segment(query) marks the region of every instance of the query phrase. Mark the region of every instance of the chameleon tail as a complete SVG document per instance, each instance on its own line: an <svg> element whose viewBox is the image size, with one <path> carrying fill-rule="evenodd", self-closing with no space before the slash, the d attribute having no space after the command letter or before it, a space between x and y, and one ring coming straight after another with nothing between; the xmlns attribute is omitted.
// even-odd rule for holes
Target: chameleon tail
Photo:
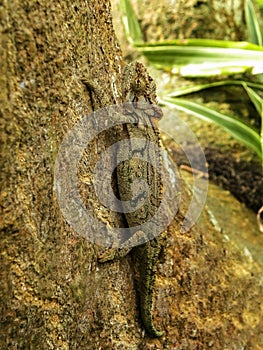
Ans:
<svg viewBox="0 0 263 350"><path fill-rule="evenodd" d="M142 321L145 328L148 334L153 337L161 337L163 334L163 332L157 330L153 324L152 313L152 303L156 272L157 262L157 258L159 254L160 249L155 239L137 248L140 252L140 301L140 309Z"/></svg>
<svg viewBox="0 0 263 350"><path fill-rule="evenodd" d="M141 299L140 307L141 309L141 315L144 326L148 334L152 337L161 337L163 334L163 332L156 329L153 323L153 321L151 313L151 308L147 302L146 299L142 298Z"/></svg>

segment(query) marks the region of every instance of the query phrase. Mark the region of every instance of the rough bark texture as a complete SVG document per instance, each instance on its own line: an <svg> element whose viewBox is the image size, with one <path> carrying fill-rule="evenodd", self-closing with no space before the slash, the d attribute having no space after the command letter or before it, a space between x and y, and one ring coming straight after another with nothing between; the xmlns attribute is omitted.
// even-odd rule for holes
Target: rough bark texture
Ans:
<svg viewBox="0 0 263 350"><path fill-rule="evenodd" d="M91 95L81 80L87 75L96 77L114 103L118 96L113 97L112 81L120 76L122 59L112 26L109 1L22 1L4 1L1 5L1 122L1 305L1 328L0 349L82 349L98 347L96 337L105 346L104 338L108 338L107 332L103 335L104 324L109 326L110 314L107 322L102 311L107 303L112 304L111 300L107 300L107 287L101 273L95 274L96 260L93 246L73 232L63 219L53 192L53 175L56 156L63 137L76 121L92 111ZM119 273L113 268L105 268L107 275L112 275L112 284ZM89 202L93 201L94 193L89 192ZM96 161L96 152L92 152L94 161ZM87 174L92 164L86 167Z"/></svg>
<svg viewBox="0 0 263 350"><path fill-rule="evenodd" d="M1 276L0 349L7 349L84 349L234 349L261 349L263 345L262 333L262 311L259 306L262 301L261 266L258 262L240 253L238 248L222 238L212 225L194 229L186 234L179 233L179 226L183 216L179 215L170 228L167 248L158 274L154 312L156 323L167 332L163 339L155 340L144 337L141 325L130 257L100 266L97 262L97 247L78 235L64 221L53 192L53 180L54 164L60 143L67 131L82 117L101 105L101 101L91 94L82 81L83 77L96 78L113 103L119 101L119 85L122 66L122 59L112 26L109 1L14 1L1 2L1 62L0 87L1 109ZM89 146L89 152L92 156L83 161L80 172L85 170L88 178L100 152L108 146L110 135L104 134L99 141ZM101 212L91 185L87 185L82 191L104 221L115 222L121 219L112 213ZM181 211L187 206L187 195L185 195Z"/></svg>

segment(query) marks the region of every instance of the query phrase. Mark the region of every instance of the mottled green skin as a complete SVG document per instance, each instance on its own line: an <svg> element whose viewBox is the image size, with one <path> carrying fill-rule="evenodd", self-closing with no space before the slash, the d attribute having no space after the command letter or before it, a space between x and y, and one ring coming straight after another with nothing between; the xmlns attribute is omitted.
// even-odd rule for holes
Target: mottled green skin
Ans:
<svg viewBox="0 0 263 350"><path fill-rule="evenodd" d="M124 72L123 79L123 100L130 102L138 102L136 110L132 115L137 123L125 125L123 131L130 140L134 138L142 138L145 142L139 145L131 142L130 147L130 151L133 156L132 160L123 163L118 166L117 174L119 194L122 201L128 201L132 196L130 184L137 178L142 179L147 183L148 191L146 195L138 186L135 192L138 196L135 199L135 207L143 199L144 205L140 208L125 215L129 228L143 224L153 217L159 207L162 195L161 191L162 187L161 178L158 172L162 165L159 134L157 127L157 122L162 116L162 111L150 107L149 110L140 107L140 101L144 107L144 103L156 105L156 88L154 82L143 65L137 62L127 66ZM153 337L160 337L163 333L157 330L153 324L152 315L152 303L157 265L162 245L162 238L154 232L140 232L137 235L143 236L146 243L133 248L139 269L139 281L140 311L143 324L148 334ZM143 154L150 163L142 163L141 159L136 158L136 154ZM153 228L157 233L160 222L157 219ZM157 147L151 150L151 143L154 143Z"/></svg>
<svg viewBox="0 0 263 350"><path fill-rule="evenodd" d="M134 255L139 272L139 282L138 282L140 302L140 312L144 328L151 337L160 337L163 333L157 330L153 324L152 315L152 304L156 272L159 256L162 246L163 238L163 234L157 235L160 223L158 215L153 224L151 232L135 231L133 227L142 225L150 220L156 213L161 202L162 192L162 188L161 177L158 171L162 166L161 147L157 125L158 120L162 117L162 112L156 105L156 89L154 81L149 75L145 67L139 61L126 66L123 76L122 89L122 96L123 102L132 102L137 103L137 107L129 109L129 105L124 106L124 113L130 117L130 122L123 125L119 138L129 140L129 149L125 151L121 148L117 151L117 161L124 158L129 160L119 162L117 169L117 180L119 196L125 209L125 202L132 201L131 206L133 210L124 214L130 233L130 238L125 243L125 249L117 249L113 248L105 250L99 257L99 261L103 262L122 257L129 253L133 246ZM141 184L135 181L139 179L142 180L147 184L147 192ZM145 155L146 163L140 159L139 155ZM133 141L138 138L143 141L139 143ZM149 147L152 144L156 144L154 148ZM143 203L142 207L139 203Z"/></svg>
<svg viewBox="0 0 263 350"><path fill-rule="evenodd" d="M135 250L135 254L139 264L140 278L139 284L140 302L140 311L143 324L148 334L152 337L159 337L163 335L163 332L158 331L155 327L153 323L152 316L152 304L157 264L159 257L161 246L156 238L134 249Z"/></svg>

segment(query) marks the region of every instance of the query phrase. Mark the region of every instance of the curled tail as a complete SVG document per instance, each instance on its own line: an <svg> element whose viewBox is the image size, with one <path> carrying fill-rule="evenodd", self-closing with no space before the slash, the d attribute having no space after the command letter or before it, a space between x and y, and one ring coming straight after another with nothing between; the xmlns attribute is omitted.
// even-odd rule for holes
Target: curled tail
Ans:
<svg viewBox="0 0 263 350"><path fill-rule="evenodd" d="M140 308L143 324L148 334L152 337L161 337L163 334L163 332L156 329L153 323L152 315L151 311L152 307L152 300L150 300L150 297L148 301L146 300L149 298L144 298L140 297Z"/></svg>

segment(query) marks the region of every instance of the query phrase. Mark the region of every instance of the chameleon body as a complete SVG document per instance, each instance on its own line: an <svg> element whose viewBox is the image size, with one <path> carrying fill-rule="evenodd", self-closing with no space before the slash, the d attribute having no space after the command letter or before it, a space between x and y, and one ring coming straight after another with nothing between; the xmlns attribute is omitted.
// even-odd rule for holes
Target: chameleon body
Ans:
<svg viewBox="0 0 263 350"><path fill-rule="evenodd" d="M162 113L160 109L156 107L156 89L154 81L149 75L145 67L139 61L126 66L123 76L123 86L122 91L123 101L133 102L136 103L136 108L131 111L134 119L134 124L127 124L123 125L123 131L127 137L131 141L135 138L141 138L144 142L139 144L131 142L130 151L133 158L120 164L117 169L117 179L120 198L124 203L132 198L131 185L136 179L144 180L147 186L147 191L142 187L132 188L136 194L134 201L134 207L139 206L142 200L144 205L132 212L125 213L126 220L130 228L142 224L152 218L159 207L162 195L162 188L161 177L158 171L160 171L162 159L161 155L159 133L157 127L158 120L162 117ZM153 337L160 337L163 333L157 330L153 324L152 315L152 303L157 265L159 256L162 246L163 235L160 236L156 234L160 223L157 221L153 227L156 232L139 232L146 242L134 248L134 253L139 269L139 283L140 311L143 324L148 334ZM143 154L148 161L144 163L135 156ZM153 150L150 143L157 145Z"/></svg>
<svg viewBox="0 0 263 350"><path fill-rule="evenodd" d="M133 247L134 255L139 272L139 284L140 312L144 327L149 335L153 337L159 337L163 334L154 327L152 316L152 303L157 265L165 234L159 234L160 223L157 215L153 223L151 232L136 231L134 227L142 225L155 215L161 202L162 196L162 183L159 171L162 165L161 148L157 124L162 117L161 109L156 106L156 86L143 64L135 62L125 66L122 82L122 97L124 113L129 116L130 122L121 126L121 138L129 141L129 159L118 163L118 158L124 159L121 147L117 152L117 181L119 196L125 208L125 203L129 203L129 210L124 211L125 218L130 231L130 238L143 243L139 245L129 244L123 249L109 248L99 255L99 262L108 261L125 256ZM143 140L138 144L137 139ZM141 156L147 161L142 161ZM156 147L150 147L153 143ZM90 88L91 84L86 84Z"/></svg>

